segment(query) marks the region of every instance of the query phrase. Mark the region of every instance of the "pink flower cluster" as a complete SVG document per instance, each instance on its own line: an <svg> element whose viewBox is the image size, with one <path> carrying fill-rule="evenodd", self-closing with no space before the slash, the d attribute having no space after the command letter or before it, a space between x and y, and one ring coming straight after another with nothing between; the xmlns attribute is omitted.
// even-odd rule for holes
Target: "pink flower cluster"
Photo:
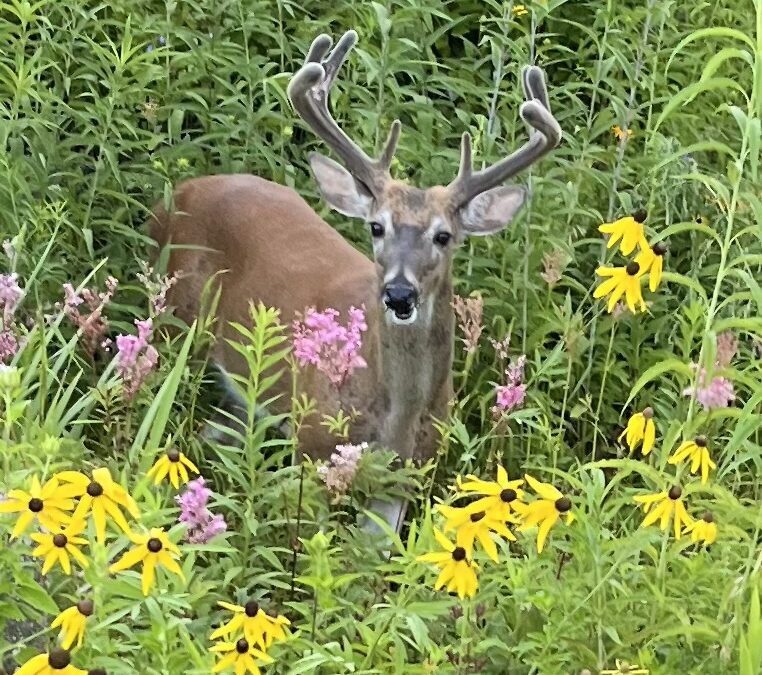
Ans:
<svg viewBox="0 0 762 675"><path fill-rule="evenodd" d="M146 378L158 363L158 352L149 342L151 337L152 327L152 319L141 321L134 321L139 333L135 336L131 335L119 335L116 339L116 343L118 352L116 358L116 368L123 380L125 398L131 400L138 392Z"/></svg>
<svg viewBox="0 0 762 675"><path fill-rule="evenodd" d="M321 372L325 374L334 385L340 388L354 369L366 367L367 363L359 354L362 344L362 333L368 329L363 309L351 307L349 311L348 323L345 327L338 322L339 311L329 308L320 313L313 308L308 309L303 320L296 320L293 324L293 342L294 354L301 367L311 363Z"/></svg>
<svg viewBox="0 0 762 675"><path fill-rule="evenodd" d="M207 507L207 503L212 493L205 485L204 477L200 477L188 483L186 491L175 498L181 510L179 521L187 525L188 529L185 536L190 543L199 544L207 543L213 538L227 530L227 525L224 518L221 514L213 515Z"/></svg>
<svg viewBox="0 0 762 675"><path fill-rule="evenodd" d="M145 261L140 261L141 272L137 273L137 277L147 290L149 295L149 301L151 308L152 316L157 317L164 313L166 309L167 292L177 283L179 273L162 276L155 274L153 268L148 265Z"/></svg>
<svg viewBox="0 0 762 675"><path fill-rule="evenodd" d="M505 371L507 384L496 387L496 406L499 411L506 412L523 405L526 395L526 386L523 382L526 355L522 355L513 363L511 363Z"/></svg>
<svg viewBox="0 0 762 675"><path fill-rule="evenodd" d="M0 363L8 362L18 352L19 344L15 328L15 312L24 293L18 283L18 274L12 273L10 274L0 274Z"/></svg>
<svg viewBox="0 0 762 675"><path fill-rule="evenodd" d="M698 371L696 384L685 388L682 393L685 396L694 396L705 411L729 407L735 399L733 384L726 377L718 376L714 377L707 383L707 374L706 369L694 363L690 365L694 371ZM715 366L719 368L728 368L739 347L737 339L731 331L727 331L717 336L717 344Z"/></svg>
<svg viewBox="0 0 762 675"><path fill-rule="evenodd" d="M118 286L118 282L114 277L109 277L106 282L106 292L98 293L88 288L83 289L79 295L69 282L63 285L65 295L64 312L67 317L81 332L81 339L88 354L93 357L99 347L107 350L112 342L106 337L109 324L103 312L111 300ZM89 312L83 314L79 309L83 304L87 305Z"/></svg>
<svg viewBox="0 0 762 675"><path fill-rule="evenodd" d="M318 473L328 489L337 499L347 492L358 469L358 463L363 452L368 446L367 442L356 445L336 445L336 451L331 455L329 464L325 464L318 467Z"/></svg>

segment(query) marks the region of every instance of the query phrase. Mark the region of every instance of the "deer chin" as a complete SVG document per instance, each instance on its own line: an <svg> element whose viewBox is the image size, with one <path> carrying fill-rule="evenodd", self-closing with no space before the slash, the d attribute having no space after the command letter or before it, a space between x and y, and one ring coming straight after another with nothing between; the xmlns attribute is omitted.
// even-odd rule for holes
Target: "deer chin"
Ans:
<svg viewBox="0 0 762 675"><path fill-rule="evenodd" d="M387 321L394 325L403 326L411 325L415 323L419 315L417 307L413 307L409 313L405 314L401 314L389 309L386 310Z"/></svg>

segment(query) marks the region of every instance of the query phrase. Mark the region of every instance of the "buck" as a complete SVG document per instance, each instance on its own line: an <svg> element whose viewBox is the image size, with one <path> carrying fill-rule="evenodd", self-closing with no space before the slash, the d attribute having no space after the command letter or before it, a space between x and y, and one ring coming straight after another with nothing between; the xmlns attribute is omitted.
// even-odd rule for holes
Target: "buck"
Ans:
<svg viewBox="0 0 762 675"><path fill-rule="evenodd" d="M549 108L543 70L534 66L523 68L522 77L525 99L519 111L531 134L523 146L487 169L473 171L471 136L463 133L459 171L450 185L420 189L391 178L390 168L400 133L400 121L393 122L380 156L371 159L339 126L329 111L329 93L342 64L358 38L354 31L346 32L331 51L332 38L322 34L313 41L304 64L288 84L288 95L297 114L343 163L312 153L309 162L322 198L341 215L364 220L372 238L374 261L369 260L326 223L294 190L253 175L219 175L190 179L175 188L172 211L156 206L151 233L161 247L170 244L169 271L183 271L169 299L179 316L189 321L197 317L203 288L214 276L220 292L217 314L220 337L211 356L223 373L246 374L246 363L227 341L238 339L229 322L247 323L251 302L278 308L286 323L309 307L338 309L345 318L350 307L365 307L367 327L361 352L366 362L338 389L319 373L308 370L298 378L298 387L318 404L314 413L299 430L299 445L304 455L326 459L338 443L320 422L322 414L335 415L339 409L360 413L351 428L351 442L372 441L397 452L400 458L424 460L434 455L439 443L434 421L445 418L450 397L454 334L452 265L455 248L468 236L490 235L503 230L526 201L526 189L502 184L544 156L560 142L561 131ZM404 517L406 503L376 501L370 507L398 531ZM272 406L279 412L289 407L292 383L285 375L276 386L281 396Z"/></svg>

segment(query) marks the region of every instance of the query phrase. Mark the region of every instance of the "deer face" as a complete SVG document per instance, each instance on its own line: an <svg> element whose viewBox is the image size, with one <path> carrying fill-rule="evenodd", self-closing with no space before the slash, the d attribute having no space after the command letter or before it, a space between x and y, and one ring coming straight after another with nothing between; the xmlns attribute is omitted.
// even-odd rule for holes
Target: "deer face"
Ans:
<svg viewBox="0 0 762 675"><path fill-rule="evenodd" d="M374 257L378 271L379 297L389 321L397 325L408 325L430 318L434 299L445 284L449 285L451 277L451 261L454 250L468 234L490 234L503 228L523 204L525 196L522 188L500 188L500 193L488 197L485 192L465 208L454 205L448 188L438 186L423 190L390 179L380 192L378 198L374 198L341 166L321 155L312 155L311 165L322 195L331 207L343 214L365 220L372 241Z"/></svg>

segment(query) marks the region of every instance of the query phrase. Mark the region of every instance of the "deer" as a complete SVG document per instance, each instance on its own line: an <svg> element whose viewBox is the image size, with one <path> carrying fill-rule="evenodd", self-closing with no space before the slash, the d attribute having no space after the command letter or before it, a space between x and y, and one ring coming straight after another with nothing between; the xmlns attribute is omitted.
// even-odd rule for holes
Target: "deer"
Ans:
<svg viewBox="0 0 762 675"><path fill-rule="evenodd" d="M525 203L528 190L505 182L549 153L560 143L562 132L550 109L543 69L532 65L522 69L524 101L518 110L530 133L525 144L489 167L473 170L471 135L462 134L458 174L448 185L418 188L391 177L390 169L402 128L399 119L392 122L382 152L372 159L346 134L329 111L329 96L339 70L357 41L357 33L350 29L335 43L324 33L313 40L304 63L290 81L286 92L296 113L342 163L315 152L308 159L321 199L342 216L363 221L372 240L373 260L369 259L328 224L295 190L251 174L215 175L187 179L174 189L171 208L156 204L151 222L151 235L161 247L169 246L168 272L182 272L168 299L178 317L190 322L198 317L204 288L211 279L220 293L216 313L219 335L210 355L232 392L230 373L246 376L246 363L229 342L241 339L230 323L246 323L251 302L277 308L284 323L301 315L307 308L336 309L345 317L350 307L364 308L367 327L361 350L367 367L356 370L340 389L323 377L306 369L297 377L297 389L316 403L311 414L299 428L297 441L303 457L326 460L335 451L337 440L319 420L340 410L358 413L350 429L349 443L369 442L394 451L401 460L426 461L435 455L440 443L437 422L446 419L451 396L455 324L452 308L454 252L467 237L492 235L504 229ZM399 533L409 503L404 499L383 500L374 498L367 509ZM279 396L271 406L275 413L289 410L293 385L288 372L274 385Z"/></svg>

